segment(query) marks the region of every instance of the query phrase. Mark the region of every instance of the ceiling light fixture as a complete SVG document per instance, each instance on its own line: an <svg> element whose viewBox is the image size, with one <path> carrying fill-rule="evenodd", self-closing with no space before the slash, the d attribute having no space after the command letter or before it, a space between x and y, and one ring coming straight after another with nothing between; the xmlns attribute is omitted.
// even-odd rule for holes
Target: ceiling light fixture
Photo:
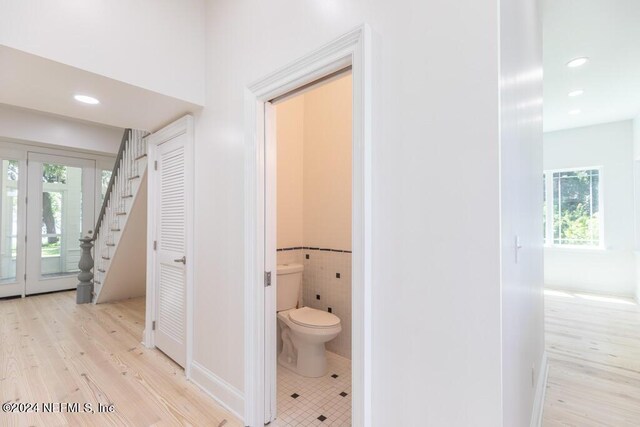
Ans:
<svg viewBox="0 0 640 427"><path fill-rule="evenodd" d="M75 96L74 94L74 99L80 102L93 105L99 104L100 102L99 100L93 97L85 95L76 94Z"/></svg>
<svg viewBox="0 0 640 427"><path fill-rule="evenodd" d="M585 92L581 89L577 89L579 90L574 90L568 93L569 98L570 97L574 97L582 95Z"/></svg>
<svg viewBox="0 0 640 427"><path fill-rule="evenodd" d="M579 57L571 60L567 63L567 67L572 68L579 67L585 64L590 59L587 57Z"/></svg>
<svg viewBox="0 0 640 427"><path fill-rule="evenodd" d="M581 110L579 109L573 109L575 110L570 110L568 113L571 115L577 115L581 113Z"/></svg>

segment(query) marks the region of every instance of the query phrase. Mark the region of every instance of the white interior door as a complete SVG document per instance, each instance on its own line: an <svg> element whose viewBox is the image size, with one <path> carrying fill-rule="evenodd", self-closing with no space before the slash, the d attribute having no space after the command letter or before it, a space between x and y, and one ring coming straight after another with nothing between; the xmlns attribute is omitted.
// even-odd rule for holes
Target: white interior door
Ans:
<svg viewBox="0 0 640 427"><path fill-rule="evenodd" d="M27 224L26 295L76 288L77 284L78 264L81 252L79 239L93 229L95 222L95 161L86 159L28 152Z"/></svg>
<svg viewBox="0 0 640 427"><path fill-rule="evenodd" d="M154 341L156 346L184 368L186 359L186 272L186 263L192 261L186 259L187 252L186 231L186 216L187 212L185 190L186 181L185 170L185 157L187 134L181 134L157 146L154 157L157 164L149 178L154 180L155 196L155 206L151 207L155 215L155 228L154 233L156 244L154 267L155 311L155 324Z"/></svg>

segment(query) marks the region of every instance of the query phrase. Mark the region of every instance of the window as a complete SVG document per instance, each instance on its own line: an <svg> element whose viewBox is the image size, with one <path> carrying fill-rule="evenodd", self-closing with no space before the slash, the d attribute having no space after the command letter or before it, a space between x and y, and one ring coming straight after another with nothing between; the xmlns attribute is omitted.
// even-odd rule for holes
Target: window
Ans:
<svg viewBox="0 0 640 427"><path fill-rule="evenodd" d="M1 171L0 182L0 282L15 282L16 278L18 219L18 190L19 168L18 161L2 159L0 162Z"/></svg>
<svg viewBox="0 0 640 427"><path fill-rule="evenodd" d="M601 170L597 168L580 170L550 171L544 174L544 214L545 244L555 246L576 246L597 247L602 245L602 215L600 191L600 182Z"/></svg>
<svg viewBox="0 0 640 427"><path fill-rule="evenodd" d="M101 170L101 204L104 200L112 174L112 170ZM102 207L98 207L99 210Z"/></svg>

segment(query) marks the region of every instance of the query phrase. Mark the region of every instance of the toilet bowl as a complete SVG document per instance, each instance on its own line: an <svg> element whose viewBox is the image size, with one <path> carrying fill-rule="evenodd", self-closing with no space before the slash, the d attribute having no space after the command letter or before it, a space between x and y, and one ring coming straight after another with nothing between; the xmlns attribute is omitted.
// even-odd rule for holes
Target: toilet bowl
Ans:
<svg viewBox="0 0 640 427"><path fill-rule="evenodd" d="M279 364L305 377L319 377L327 374L327 367L325 343L335 338L341 331L340 318L330 313L307 307L303 307L299 309L292 309L279 312L277 317L282 341L282 350L278 358Z"/></svg>
<svg viewBox="0 0 640 427"><path fill-rule="evenodd" d="M335 338L341 331L341 323L339 318L331 313L307 307L297 308L302 284L303 264L283 264L278 266L277 273L277 313L279 336L278 347L279 351L278 360L279 364L305 377L319 377L325 375L327 370L325 343Z"/></svg>

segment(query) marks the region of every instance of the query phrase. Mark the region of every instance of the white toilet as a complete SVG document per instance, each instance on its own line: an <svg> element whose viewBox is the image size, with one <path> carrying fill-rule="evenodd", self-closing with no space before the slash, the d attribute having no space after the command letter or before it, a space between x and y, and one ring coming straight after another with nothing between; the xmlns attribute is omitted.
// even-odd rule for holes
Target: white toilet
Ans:
<svg viewBox="0 0 640 427"><path fill-rule="evenodd" d="M327 374L327 367L325 351L325 343L336 337L341 331L341 323L339 318L331 313L307 307L297 308L298 301L302 286L302 280L303 264L283 264L277 266L277 315L282 349L278 357L279 364L305 377L319 377Z"/></svg>

